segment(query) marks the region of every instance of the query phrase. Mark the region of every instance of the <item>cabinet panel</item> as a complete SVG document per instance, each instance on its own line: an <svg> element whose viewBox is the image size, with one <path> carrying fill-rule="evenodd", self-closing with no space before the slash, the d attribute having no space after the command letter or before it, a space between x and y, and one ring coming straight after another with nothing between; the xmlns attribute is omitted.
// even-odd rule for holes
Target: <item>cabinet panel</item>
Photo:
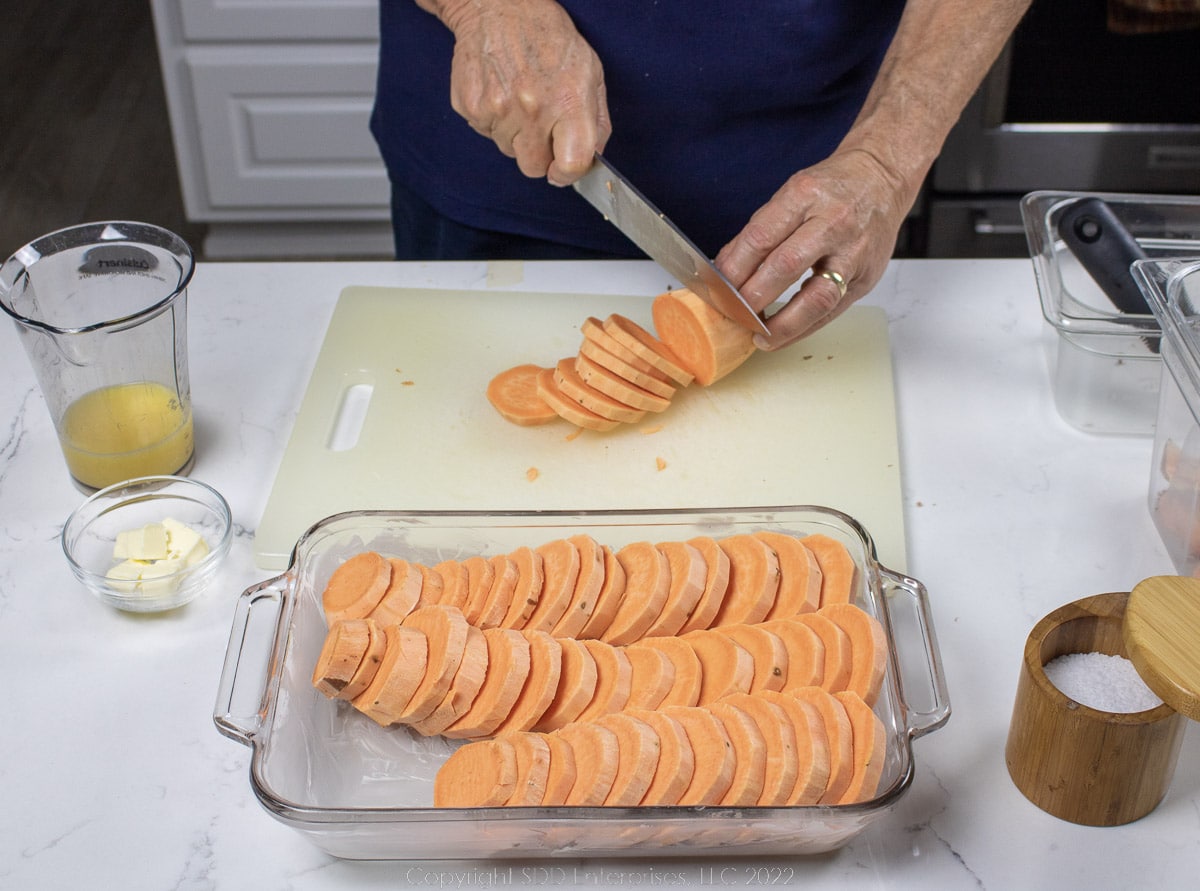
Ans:
<svg viewBox="0 0 1200 891"><path fill-rule="evenodd" d="M184 39L191 41L302 40L375 40L378 36L378 0L178 0Z"/></svg>
<svg viewBox="0 0 1200 891"><path fill-rule="evenodd" d="M215 209L252 208L374 208L387 215L388 187L385 170L367 126L375 90L376 52L373 47L324 45L305 47L257 47L252 50L195 48L187 51L187 63L199 127L198 133L205 172L208 203Z"/></svg>

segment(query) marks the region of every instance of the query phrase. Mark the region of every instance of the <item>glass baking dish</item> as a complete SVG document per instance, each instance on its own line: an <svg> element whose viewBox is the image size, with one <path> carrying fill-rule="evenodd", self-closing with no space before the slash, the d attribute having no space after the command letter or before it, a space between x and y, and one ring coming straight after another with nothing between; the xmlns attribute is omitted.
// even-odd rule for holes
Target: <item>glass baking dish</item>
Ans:
<svg viewBox="0 0 1200 891"><path fill-rule="evenodd" d="M318 522L299 539L286 572L245 590L238 601L213 718L220 732L252 748L250 780L255 795L267 812L334 856L356 859L452 859L820 853L840 847L890 810L914 779L912 740L944 724L950 709L925 586L878 564L870 535L849 516L821 507L795 506L704 510L557 512L350 512ZM889 660L882 692L875 707L888 733L887 756L876 797L854 805L756 808L718 807L514 807L457 809L432 807L432 779L457 742L377 725L345 702L328 700L311 686L312 671L327 630L319 597L333 569L349 556L366 548L428 565L473 554L496 554L583 532L614 548L639 540L662 541L705 535L715 537L761 529L826 534L846 544L856 561L856 602L880 620L888 637Z"/></svg>

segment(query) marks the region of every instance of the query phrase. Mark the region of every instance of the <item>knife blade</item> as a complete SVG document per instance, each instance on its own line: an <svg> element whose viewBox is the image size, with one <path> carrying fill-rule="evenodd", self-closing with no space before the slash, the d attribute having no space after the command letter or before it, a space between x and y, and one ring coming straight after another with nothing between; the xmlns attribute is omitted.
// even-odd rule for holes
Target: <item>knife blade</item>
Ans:
<svg viewBox="0 0 1200 891"><path fill-rule="evenodd" d="M574 184L574 189L634 243L685 286L723 315L746 328L758 332L769 333L763 319L702 251L664 214L647 199L598 152L591 169Z"/></svg>

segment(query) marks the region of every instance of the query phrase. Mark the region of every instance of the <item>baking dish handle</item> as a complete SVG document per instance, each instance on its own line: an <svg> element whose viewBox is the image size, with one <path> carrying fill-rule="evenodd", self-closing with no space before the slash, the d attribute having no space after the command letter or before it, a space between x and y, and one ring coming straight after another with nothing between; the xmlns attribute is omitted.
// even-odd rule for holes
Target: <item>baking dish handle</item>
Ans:
<svg viewBox="0 0 1200 891"><path fill-rule="evenodd" d="M292 586L289 575L282 575L245 589L237 603L214 710L214 722L222 735L251 746L264 722L271 700L270 693L281 651L281 633L286 626L285 613L290 599L287 595Z"/></svg>
<svg viewBox="0 0 1200 891"><path fill-rule="evenodd" d="M893 656L901 702L905 714L910 738L916 738L937 729L948 720L951 710L948 691L935 634L926 588L921 582L883 567L878 567L894 645Z"/></svg>

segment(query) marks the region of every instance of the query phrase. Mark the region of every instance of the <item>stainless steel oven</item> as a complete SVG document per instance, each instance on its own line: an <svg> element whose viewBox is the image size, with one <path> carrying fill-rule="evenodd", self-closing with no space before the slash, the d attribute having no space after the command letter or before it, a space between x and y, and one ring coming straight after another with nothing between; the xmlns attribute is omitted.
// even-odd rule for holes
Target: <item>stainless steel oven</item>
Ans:
<svg viewBox="0 0 1200 891"><path fill-rule="evenodd" d="M1200 28L1173 29L1149 33L1116 33L1108 25L1105 0L1036 0L949 137L929 179L922 206L925 252L928 256L1026 256L1027 250L1017 202L1022 194L1039 189L1182 194L1200 194Z"/></svg>

